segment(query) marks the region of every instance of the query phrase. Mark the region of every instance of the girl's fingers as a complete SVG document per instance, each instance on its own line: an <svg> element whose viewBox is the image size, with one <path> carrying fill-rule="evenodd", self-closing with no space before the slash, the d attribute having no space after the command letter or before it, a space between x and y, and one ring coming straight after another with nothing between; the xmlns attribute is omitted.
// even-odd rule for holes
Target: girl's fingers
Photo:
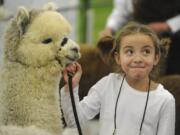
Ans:
<svg viewBox="0 0 180 135"><path fill-rule="evenodd" d="M73 75L76 71L76 64L74 62L73 64L69 64L66 68L67 71L73 73Z"/></svg>
<svg viewBox="0 0 180 135"><path fill-rule="evenodd" d="M68 74L69 72L74 75L75 73L76 75L76 64L74 63L72 64L70 64L65 68L63 73L64 79L65 82L68 83Z"/></svg>
<svg viewBox="0 0 180 135"><path fill-rule="evenodd" d="M65 69L63 73L63 75L65 83L69 82L68 81L67 70Z"/></svg>
<svg viewBox="0 0 180 135"><path fill-rule="evenodd" d="M67 85L68 81L68 74L67 76L68 72L69 72L73 74L72 82L73 86L73 88L78 85L81 77L82 73L81 65L80 64L76 62L76 63L71 64L67 66L64 70L63 77L64 75L64 80Z"/></svg>
<svg viewBox="0 0 180 135"><path fill-rule="evenodd" d="M78 71L82 71L81 66L80 64L76 62L75 65L76 63L76 70Z"/></svg>

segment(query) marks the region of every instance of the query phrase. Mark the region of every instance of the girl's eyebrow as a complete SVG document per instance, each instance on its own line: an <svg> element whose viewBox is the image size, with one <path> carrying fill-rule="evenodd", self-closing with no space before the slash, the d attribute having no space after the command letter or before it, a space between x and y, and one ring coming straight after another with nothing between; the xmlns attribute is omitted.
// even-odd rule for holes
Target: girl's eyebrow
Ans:
<svg viewBox="0 0 180 135"><path fill-rule="evenodd" d="M142 47L144 48L154 48L150 45L146 45L144 46Z"/></svg>
<svg viewBox="0 0 180 135"><path fill-rule="evenodd" d="M133 46L129 45L125 46L121 49L130 49L135 48ZM152 46L147 44L148 45L146 45L141 48L154 48Z"/></svg>
<svg viewBox="0 0 180 135"><path fill-rule="evenodd" d="M122 48L124 49L129 48L133 48L133 46L129 45L126 46Z"/></svg>

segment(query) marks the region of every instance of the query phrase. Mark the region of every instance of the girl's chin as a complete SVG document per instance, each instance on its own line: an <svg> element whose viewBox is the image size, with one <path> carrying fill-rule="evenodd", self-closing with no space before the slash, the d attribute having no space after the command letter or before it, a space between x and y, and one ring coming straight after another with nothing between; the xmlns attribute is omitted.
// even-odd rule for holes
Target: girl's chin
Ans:
<svg viewBox="0 0 180 135"><path fill-rule="evenodd" d="M126 75L132 78L137 80L142 79L148 77L148 75L147 70L143 69L132 69L134 70L130 70L126 72Z"/></svg>
<svg viewBox="0 0 180 135"><path fill-rule="evenodd" d="M131 77L138 80L139 79L141 79L145 77L145 73L144 75L141 71L141 73L135 73L131 74Z"/></svg>

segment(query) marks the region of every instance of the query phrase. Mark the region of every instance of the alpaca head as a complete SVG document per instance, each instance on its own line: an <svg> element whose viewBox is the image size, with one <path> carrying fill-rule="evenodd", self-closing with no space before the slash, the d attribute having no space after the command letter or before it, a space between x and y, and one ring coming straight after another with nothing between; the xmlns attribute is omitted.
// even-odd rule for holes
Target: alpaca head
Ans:
<svg viewBox="0 0 180 135"><path fill-rule="evenodd" d="M19 9L16 15L13 19L6 33L5 41L4 54L4 60L7 61L17 62L23 65L35 67L41 67L51 64L49 63L54 63L58 64L63 67L68 64L80 58L79 46L74 42L67 37L71 30L70 24L68 22L60 13L55 10L51 4L47 4L43 9L39 10L34 9L30 11L23 7L19 8Z"/></svg>

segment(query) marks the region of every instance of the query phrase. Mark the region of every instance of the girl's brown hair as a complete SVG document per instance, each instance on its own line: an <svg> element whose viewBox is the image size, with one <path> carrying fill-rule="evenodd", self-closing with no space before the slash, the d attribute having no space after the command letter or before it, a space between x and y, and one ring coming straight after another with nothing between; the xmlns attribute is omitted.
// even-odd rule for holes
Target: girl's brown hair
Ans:
<svg viewBox="0 0 180 135"><path fill-rule="evenodd" d="M123 37L134 34L141 33L150 37L152 40L154 44L155 50L155 55L161 57L160 60L159 64L153 68L151 75L150 73L151 78L157 78L160 72L159 73L160 68L165 68L164 61L164 57L166 57L168 48L166 50L165 47L168 46L169 46L170 42L167 40L162 40L162 42L161 42L156 33L152 30L146 25L141 24L136 22L129 22L121 29L119 34L117 40L113 37L109 36L104 37L100 39L97 45L100 49L102 53L106 54L103 58L106 63L110 62L109 63L110 65L114 65L114 64L117 66L117 65L114 60L114 56L115 52L119 53L120 51L121 41ZM117 67L115 69L117 69L114 71L122 73L123 72L121 68ZM162 61L164 62L161 62Z"/></svg>
<svg viewBox="0 0 180 135"><path fill-rule="evenodd" d="M141 33L150 37L152 40L154 44L155 49L155 53L156 55L160 55L160 41L156 33L152 30L146 25L141 24L136 22L130 22L126 24L121 30L119 34L116 42L116 47L115 45L113 52L112 50L113 54L115 52L119 52L120 48L120 44L123 37L130 35L137 34L137 33Z"/></svg>

